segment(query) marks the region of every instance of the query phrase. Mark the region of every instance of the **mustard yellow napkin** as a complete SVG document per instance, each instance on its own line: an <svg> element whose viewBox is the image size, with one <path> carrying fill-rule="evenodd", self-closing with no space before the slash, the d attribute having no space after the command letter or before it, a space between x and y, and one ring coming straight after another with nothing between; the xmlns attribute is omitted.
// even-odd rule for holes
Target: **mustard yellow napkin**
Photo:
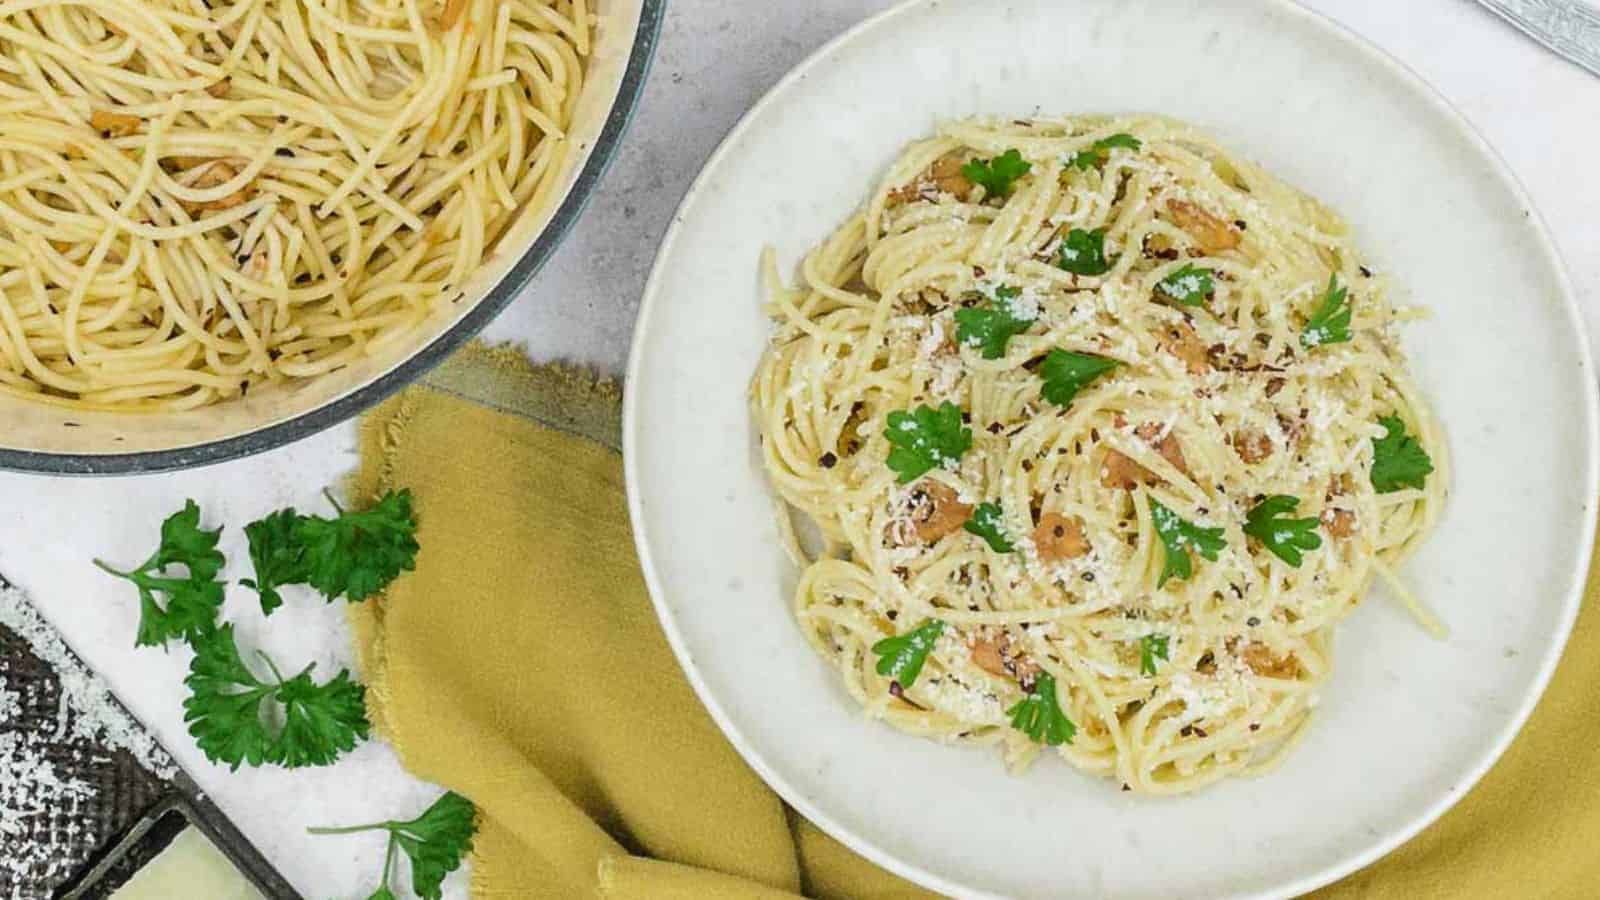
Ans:
<svg viewBox="0 0 1600 900"><path fill-rule="evenodd" d="M616 389L560 368L532 368L514 354L471 348L429 379L367 417L358 492L405 486L415 493L422 548L418 571L398 581L385 599L354 611L373 719L414 773L471 797L484 813L473 859L473 894L480 898L794 898L910 898L928 895L870 865L788 811L740 760L693 696L656 623L633 553L616 441ZM1600 880L1600 636L1591 615L1581 625L1549 695L1510 754L1453 813L1396 854L1323 893L1331 897L1588 897Z"/></svg>
<svg viewBox="0 0 1600 900"><path fill-rule="evenodd" d="M615 442L616 390L560 369L533 370L511 355L474 348L432 379L433 387L414 388L367 417L359 492L408 485L415 494L422 554L417 571L396 583L382 602L361 607L354 614L373 719L411 771L472 798L483 813L473 861L473 895L484 898L790 898L804 891L816 897L896 898L926 895L858 859L787 810L728 745L695 698L659 630L635 561L624 498L620 456L603 442ZM537 425L528 415L554 421L587 437Z"/></svg>

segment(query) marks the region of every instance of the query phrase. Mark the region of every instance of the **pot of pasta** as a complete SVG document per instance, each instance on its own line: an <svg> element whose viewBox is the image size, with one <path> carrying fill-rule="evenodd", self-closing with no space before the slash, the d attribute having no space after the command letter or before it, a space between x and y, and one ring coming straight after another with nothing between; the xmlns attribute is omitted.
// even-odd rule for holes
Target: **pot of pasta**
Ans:
<svg viewBox="0 0 1600 900"><path fill-rule="evenodd" d="M205 463L273 447L344 420L420 375L471 336L519 292L576 216L615 147L640 87L663 5L655 0L380 0L370 3L222 0L190 5L148 0L89 0L71 4L19 3L0 10L0 342L0 467L68 473L151 471Z"/></svg>

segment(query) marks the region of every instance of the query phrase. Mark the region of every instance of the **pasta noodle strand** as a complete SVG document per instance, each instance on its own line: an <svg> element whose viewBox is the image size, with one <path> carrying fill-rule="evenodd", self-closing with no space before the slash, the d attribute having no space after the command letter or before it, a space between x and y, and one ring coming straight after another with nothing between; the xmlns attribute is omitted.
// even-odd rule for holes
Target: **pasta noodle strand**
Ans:
<svg viewBox="0 0 1600 900"><path fill-rule="evenodd" d="M241 396L253 386L322 376L408 337L432 314L460 298L460 286L519 214L548 200L574 152L567 136L594 25L586 0L7 0L0 5L0 392L63 406L134 411L186 409Z"/></svg>

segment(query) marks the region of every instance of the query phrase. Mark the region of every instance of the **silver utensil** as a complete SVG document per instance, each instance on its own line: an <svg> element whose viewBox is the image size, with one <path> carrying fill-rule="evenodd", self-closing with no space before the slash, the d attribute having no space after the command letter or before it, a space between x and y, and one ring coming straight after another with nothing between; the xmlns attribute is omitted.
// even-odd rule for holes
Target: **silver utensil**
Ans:
<svg viewBox="0 0 1600 900"><path fill-rule="evenodd" d="M1600 11L1579 0L1478 0L1485 6L1543 45L1594 74L1600 77Z"/></svg>

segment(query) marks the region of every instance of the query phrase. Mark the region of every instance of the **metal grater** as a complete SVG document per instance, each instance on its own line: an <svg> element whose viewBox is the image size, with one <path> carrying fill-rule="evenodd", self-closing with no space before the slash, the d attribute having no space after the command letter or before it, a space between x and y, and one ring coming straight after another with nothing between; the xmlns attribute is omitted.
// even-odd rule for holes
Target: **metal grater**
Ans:
<svg viewBox="0 0 1600 900"><path fill-rule="evenodd" d="M298 894L202 793L189 776L172 764L154 773L129 752L83 734L74 724L83 715L65 696L64 683L81 684L93 674L62 642L52 656L65 659L77 670L65 674L43 659L26 637L0 623L0 692L0 710L14 713L0 719L0 778L13 778L11 787L0 786L0 900L96 900L107 897L169 844L187 823L201 830L265 896L274 900L301 900ZM113 698L109 698L141 743L155 749L151 755L166 760L165 751ZM2 577L0 585L41 628L49 628ZM49 803L35 802L47 790Z"/></svg>

